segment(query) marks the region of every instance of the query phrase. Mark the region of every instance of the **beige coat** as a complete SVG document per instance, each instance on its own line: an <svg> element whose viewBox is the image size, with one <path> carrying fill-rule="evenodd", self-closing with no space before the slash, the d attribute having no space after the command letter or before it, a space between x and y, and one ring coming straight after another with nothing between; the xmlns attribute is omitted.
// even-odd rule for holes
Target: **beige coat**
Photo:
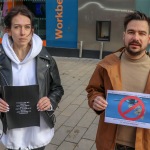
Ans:
<svg viewBox="0 0 150 150"><path fill-rule="evenodd" d="M120 66L120 58L113 54L107 56L101 61L100 61L95 70L86 89L88 93L88 99L89 105L93 110L92 105L93 101L96 96L102 96L106 99L106 94L108 89L113 90L117 90L121 91L122 89L121 75ZM104 120L104 115L105 111L101 112L95 111L96 113L101 115L100 119L96 138L96 142L97 150L114 150L116 135L117 125L115 124L105 123ZM150 131L149 129L137 128L136 132L136 136L135 149L138 150L150 150ZM149 74L146 86L145 87L144 93L150 93L150 74ZM119 51L120 51L124 50L123 49L122 47Z"/></svg>

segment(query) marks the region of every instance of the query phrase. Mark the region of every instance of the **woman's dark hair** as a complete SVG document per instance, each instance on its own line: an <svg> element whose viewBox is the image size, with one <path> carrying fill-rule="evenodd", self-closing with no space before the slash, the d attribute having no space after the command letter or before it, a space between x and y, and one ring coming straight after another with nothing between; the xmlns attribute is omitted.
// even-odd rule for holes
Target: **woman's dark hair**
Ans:
<svg viewBox="0 0 150 150"><path fill-rule="evenodd" d="M23 15L27 17L31 20L31 25L33 29L34 27L33 14L32 13L26 6L22 5L21 6L17 6L11 9L8 13L4 18L4 23L6 28L9 29L11 28L11 25L13 17L14 17L19 14Z"/></svg>
<svg viewBox="0 0 150 150"><path fill-rule="evenodd" d="M124 22L124 30L126 30L128 23L133 20L146 21L148 24L150 29L150 18L145 15L145 14L138 11L133 11L135 12L130 13L125 17Z"/></svg>

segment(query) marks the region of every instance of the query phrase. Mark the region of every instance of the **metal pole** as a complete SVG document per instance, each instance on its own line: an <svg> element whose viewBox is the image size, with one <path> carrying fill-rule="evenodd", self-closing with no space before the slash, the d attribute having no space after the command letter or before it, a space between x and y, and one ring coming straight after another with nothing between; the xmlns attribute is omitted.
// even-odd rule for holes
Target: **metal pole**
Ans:
<svg viewBox="0 0 150 150"><path fill-rule="evenodd" d="M100 44L100 52L99 59L102 59L102 56L104 44L102 41Z"/></svg>
<svg viewBox="0 0 150 150"><path fill-rule="evenodd" d="M80 46L79 55L80 59L82 57L83 45L83 41L80 41Z"/></svg>

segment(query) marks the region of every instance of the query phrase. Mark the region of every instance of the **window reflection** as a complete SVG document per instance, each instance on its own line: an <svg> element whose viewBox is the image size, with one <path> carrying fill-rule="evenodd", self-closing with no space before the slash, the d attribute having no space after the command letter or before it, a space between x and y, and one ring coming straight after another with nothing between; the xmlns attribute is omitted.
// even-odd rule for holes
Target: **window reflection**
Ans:
<svg viewBox="0 0 150 150"><path fill-rule="evenodd" d="M32 1L33 0L29 1L25 0L23 2L23 4L27 6L34 15L35 16L34 21L35 27L34 25L35 29L35 33L38 34L44 41L46 38L46 14L45 1L41 0L42 1L38 0Z"/></svg>
<svg viewBox="0 0 150 150"><path fill-rule="evenodd" d="M0 0L0 37L1 39L4 33L4 26L3 19L6 15L8 11L8 4L9 6L11 2L11 6L26 5L30 11L34 14L35 31L36 35L37 33L44 41L46 38L46 15L45 0L15 0L10 1L8 0Z"/></svg>
<svg viewBox="0 0 150 150"><path fill-rule="evenodd" d="M97 21L96 24L96 40L101 41L110 41L110 32L111 22L109 21Z"/></svg>

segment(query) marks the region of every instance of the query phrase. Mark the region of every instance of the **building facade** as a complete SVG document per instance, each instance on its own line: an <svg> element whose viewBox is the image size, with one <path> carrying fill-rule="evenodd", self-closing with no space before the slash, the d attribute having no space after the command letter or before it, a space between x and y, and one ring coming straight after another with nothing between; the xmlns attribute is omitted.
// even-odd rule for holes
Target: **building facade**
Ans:
<svg viewBox="0 0 150 150"><path fill-rule="evenodd" d="M150 0L0 0L0 40L4 33L4 28L3 19L9 10L13 7L19 5L26 5L32 12L34 14L35 32L37 34L41 37L43 41L43 45L47 47L52 55L58 56L75 57L98 58L102 58L106 55L116 50L123 45L122 39L123 33L123 19L126 14L135 10L138 10L143 12L150 16Z"/></svg>

